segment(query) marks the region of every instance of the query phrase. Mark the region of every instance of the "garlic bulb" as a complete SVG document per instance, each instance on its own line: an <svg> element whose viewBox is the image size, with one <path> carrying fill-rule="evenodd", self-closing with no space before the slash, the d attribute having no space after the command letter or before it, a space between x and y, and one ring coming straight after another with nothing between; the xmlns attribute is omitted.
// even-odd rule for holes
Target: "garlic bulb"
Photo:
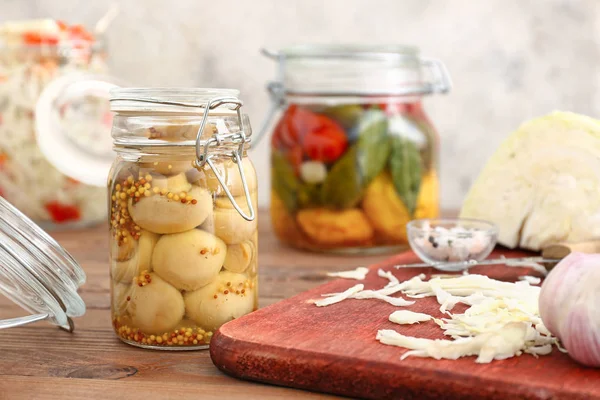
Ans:
<svg viewBox="0 0 600 400"><path fill-rule="evenodd" d="M571 357L577 361L587 366L600 367L600 254L592 254L572 253L561 261L550 273L542 285L539 301L539 309L542 320L549 331L559 338Z"/></svg>

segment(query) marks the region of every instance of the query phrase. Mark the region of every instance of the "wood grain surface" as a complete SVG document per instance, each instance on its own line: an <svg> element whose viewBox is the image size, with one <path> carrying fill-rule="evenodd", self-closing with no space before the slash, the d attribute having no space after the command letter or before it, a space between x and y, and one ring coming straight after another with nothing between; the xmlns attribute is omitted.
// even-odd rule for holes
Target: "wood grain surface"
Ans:
<svg viewBox="0 0 600 400"><path fill-rule="evenodd" d="M447 399L451 400L488 399L506 400L513 399L543 399L566 400L600 399L600 369L585 368L577 364L566 355L554 349L550 355L537 358L527 355L487 364L476 364L474 356L453 361L411 357L401 361L400 356L407 350L380 344L375 338L378 329L394 329L406 335L436 339L444 338L441 329L432 321L409 326L399 326L388 321L389 315L398 308L378 300L348 300L326 307L317 307L312 303L323 294L341 292L360 282L355 280L337 279L307 292L262 309L224 325L214 336L210 352L215 364L227 373L241 378L356 397L379 399ZM376 269L391 270L400 281L406 280L422 272L428 274L440 272L430 269L392 269L391 264L418 262L414 254L408 252L382 264L372 266L364 282L366 289L379 289L389 282L377 276ZM474 267L471 273L484 273L495 279L514 281L521 275L534 274L530 269L501 266ZM404 309L426 313L439 318L443 317L435 298L417 299L415 304ZM520 256L526 253L501 250L492 255ZM461 312L467 307L457 306L454 312Z"/></svg>
<svg viewBox="0 0 600 400"><path fill-rule="evenodd" d="M232 378L222 373L212 364L207 351L183 352L152 351L135 348L120 342L112 331L109 308L108 242L107 227L101 226L89 230L73 232L56 232L52 234L82 265L87 275L87 283L80 289L88 311L83 317L75 319L75 332L70 334L43 322L20 328L0 330L0 399L63 399L68 398L105 399L178 399L297 398L330 398L330 396L292 389L248 382ZM274 238L267 213L263 211L259 215L259 264L260 306L263 307L312 288L328 280L325 276L325 271L344 270L380 261L387 256L367 257L343 257L300 252L283 246ZM0 296L0 318L9 318L26 315L22 309Z"/></svg>

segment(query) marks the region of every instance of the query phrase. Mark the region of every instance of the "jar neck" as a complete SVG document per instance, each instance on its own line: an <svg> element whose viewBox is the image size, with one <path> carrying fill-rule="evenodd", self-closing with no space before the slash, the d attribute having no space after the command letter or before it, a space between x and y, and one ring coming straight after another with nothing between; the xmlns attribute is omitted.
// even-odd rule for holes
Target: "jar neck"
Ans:
<svg viewBox="0 0 600 400"><path fill-rule="evenodd" d="M394 103L421 104L423 96L419 95L405 96L383 95L343 95L335 96L324 94L307 95L291 94L287 93L283 98L283 104L320 104L331 105L354 104L379 104Z"/></svg>
<svg viewBox="0 0 600 400"><path fill-rule="evenodd" d="M113 148L117 154L128 158L143 156L162 158L175 158L188 159L195 158L196 154L195 150L195 146L188 145L184 146L172 146L168 147L147 145L134 146L120 145L115 145ZM223 145L218 148L214 148L209 151L207 155L218 157L230 157L233 151L239 150L239 146L227 145ZM246 157L251 145L247 144L244 149L242 155Z"/></svg>
<svg viewBox="0 0 600 400"><path fill-rule="evenodd" d="M217 147L223 147L227 150L239 145L239 141L235 143L229 140L231 135L243 132L247 140L247 146L249 146L252 132L247 114L242 116L241 124L237 113L232 113L213 115L209 114L205 121L203 114L195 114L144 112L130 112L120 111L114 116L112 134L114 146L118 148L145 148L158 149L163 148L167 149L176 148L181 150L190 149L194 150L197 142L203 143L210 140L214 140L218 137L220 142ZM202 131L200 132L203 121L205 122Z"/></svg>

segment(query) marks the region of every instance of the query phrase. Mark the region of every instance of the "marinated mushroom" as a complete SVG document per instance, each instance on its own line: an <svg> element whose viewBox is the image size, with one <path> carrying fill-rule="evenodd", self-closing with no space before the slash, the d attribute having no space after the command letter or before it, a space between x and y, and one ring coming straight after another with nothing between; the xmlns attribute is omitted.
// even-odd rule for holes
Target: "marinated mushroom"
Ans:
<svg viewBox="0 0 600 400"><path fill-rule="evenodd" d="M146 137L153 140L158 140L174 142L190 140L196 140L201 121L196 117L180 117L161 120L156 120L152 126L146 129ZM141 168L148 168L158 173L166 175L178 174L192 168L192 160L171 160L165 161L140 162ZM208 122L204 129L203 137L209 137L216 132L215 126Z"/></svg>
<svg viewBox="0 0 600 400"><path fill-rule="evenodd" d="M210 233L215 234L215 223L214 212L211 212L207 217L203 223L199 226L199 228L205 231Z"/></svg>
<svg viewBox="0 0 600 400"><path fill-rule="evenodd" d="M169 161L159 161L141 162L140 166L145 169L151 170L156 173L167 176L176 175L184 172L192 167L192 161L188 160L175 161L174 159Z"/></svg>
<svg viewBox="0 0 600 400"><path fill-rule="evenodd" d="M154 273L143 273L135 279L127 308L127 310L131 317L133 325L145 333L157 334L169 331L179 325L184 315L184 302L181 293Z"/></svg>
<svg viewBox="0 0 600 400"><path fill-rule="evenodd" d="M234 209L234 206L231 200L227 197L216 197L214 201L215 207L217 208L230 209ZM245 211L247 208L247 202L246 198L244 194L234 197L234 199L239 206L243 206ZM250 198L253 199L257 197L255 192L250 192Z"/></svg>
<svg viewBox="0 0 600 400"><path fill-rule="evenodd" d="M112 298L112 310L116 315L120 316L126 313L127 306L128 302L127 298L131 295L132 289L132 285L125 283L114 283L111 288Z"/></svg>
<svg viewBox="0 0 600 400"><path fill-rule="evenodd" d="M149 139L171 141L181 141L185 139L190 140L196 140L202 119L196 116L192 117L182 117L156 120L153 125L147 129L146 135ZM206 138L217 132L217 130L213 123L207 122L204 128L202 137Z"/></svg>
<svg viewBox="0 0 600 400"><path fill-rule="evenodd" d="M210 194L207 190L194 186L189 192L157 194L141 198L136 202L132 199L129 200L128 209L133 220L136 224L145 229L156 233L165 234L177 233L187 231L201 225L212 211L212 199Z"/></svg>
<svg viewBox="0 0 600 400"><path fill-rule="evenodd" d="M216 234L228 244L236 244L248 239L256 229L257 227L256 219L252 221L247 221L234 209L215 209L214 214L214 229ZM241 208L246 212L248 212L247 206Z"/></svg>
<svg viewBox="0 0 600 400"><path fill-rule="evenodd" d="M228 159L216 164L219 173L233 196L243 196L244 192L242 180L237 163L230 159ZM250 192L253 192L257 190L257 177L251 161L247 158L242 158L242 165L247 185ZM210 167L206 166L204 170L206 174L206 184L209 190L219 196L226 196L225 192L214 172Z"/></svg>
<svg viewBox="0 0 600 400"><path fill-rule="evenodd" d="M255 256L256 252L255 244L250 240L248 240L238 244L232 244L227 247L227 254L223 263L223 267L231 272L240 273L246 270Z"/></svg>
<svg viewBox="0 0 600 400"><path fill-rule="evenodd" d="M157 187L159 190L159 194L167 195L169 193L173 193L178 194L182 192L188 192L192 187L191 183L187 179L186 174L182 172L172 176L165 176L160 174L152 173L149 175L152 177L151 184L154 191Z"/></svg>
<svg viewBox="0 0 600 400"><path fill-rule="evenodd" d="M111 250L111 255L112 259L121 262L126 261L132 258L136 252L137 246L137 241L132 238L130 233L125 230L120 230L119 235L117 240L112 241ZM122 234L125 233L125 236Z"/></svg>
<svg viewBox="0 0 600 400"><path fill-rule="evenodd" d="M249 239L257 228L257 220L248 221L231 205L231 201L227 199L231 207L223 208L216 207L214 211L214 233L228 244L237 244ZM236 202L245 214L249 215L249 209L246 203L245 196L240 196L235 198ZM257 208L256 201L253 199L253 207L256 214ZM254 199L257 197L253 196Z"/></svg>
<svg viewBox="0 0 600 400"><path fill-rule="evenodd" d="M125 261L117 261L112 263L111 275L113 280L119 282L131 283L133 278L143 271L151 269L151 259L154 248L160 236L154 233L141 229L139 238L136 242L135 249L133 256L129 259Z"/></svg>
<svg viewBox="0 0 600 400"><path fill-rule="evenodd" d="M227 247L223 241L210 233L197 229L193 229L186 232L162 236L155 247L152 264L155 273L178 289L189 291L198 289L213 281L220 271L227 254Z"/></svg>
<svg viewBox="0 0 600 400"><path fill-rule="evenodd" d="M198 290L192 292L188 292L184 295L186 314L200 326L208 330L212 330L216 329L227 322L240 317L251 312L255 309L255 286L254 281L250 279L244 274L238 274L227 271L222 271L218 276L216 280L208 285Z"/></svg>

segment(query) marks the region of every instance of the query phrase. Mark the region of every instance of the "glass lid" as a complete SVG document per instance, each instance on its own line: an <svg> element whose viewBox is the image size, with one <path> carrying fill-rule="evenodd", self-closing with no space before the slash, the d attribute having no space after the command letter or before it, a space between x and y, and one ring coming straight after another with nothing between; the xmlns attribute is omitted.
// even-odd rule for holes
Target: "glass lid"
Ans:
<svg viewBox="0 0 600 400"><path fill-rule="evenodd" d="M43 154L54 167L64 174L86 184L101 187L105 187L110 167L115 157L112 146L111 130L113 117L110 110L109 91L123 83L112 77L102 75L68 74L54 80L45 87L37 102L35 113L36 137L38 145Z"/></svg>
<svg viewBox="0 0 600 400"><path fill-rule="evenodd" d="M451 87L450 77L443 63L437 60L421 56L418 48L410 46L394 45L326 44L307 44L287 47L277 51L262 49L264 55L278 62L277 90L289 95L364 96L398 96L423 95L448 92Z"/></svg>
<svg viewBox="0 0 600 400"><path fill-rule="evenodd" d="M82 316L85 312L85 304L76 290L85 282L85 273L69 253L44 231L0 196L0 292L32 315L0 321L0 329L22 325L44 319L68 331L72 331L74 327L71 317Z"/></svg>

